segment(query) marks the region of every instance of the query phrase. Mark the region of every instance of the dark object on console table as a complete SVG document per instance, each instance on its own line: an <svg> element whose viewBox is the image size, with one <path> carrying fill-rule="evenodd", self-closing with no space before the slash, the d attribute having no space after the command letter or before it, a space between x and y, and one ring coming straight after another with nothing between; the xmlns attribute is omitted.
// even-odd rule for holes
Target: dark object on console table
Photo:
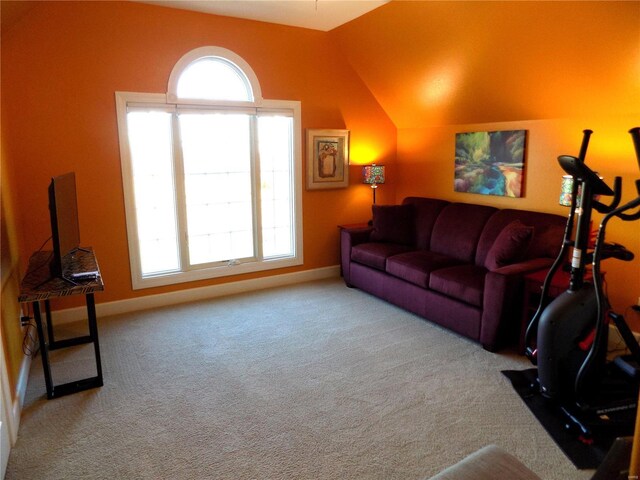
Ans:
<svg viewBox="0 0 640 480"><path fill-rule="evenodd" d="M494 351L518 338L522 308L524 276L531 272L548 269L557 255L562 242L566 219L558 215L523 210L505 209L419 197L408 197L399 205L373 206L373 226L367 229L341 229L341 267L346 284L366 291L478 342L487 350Z"/></svg>

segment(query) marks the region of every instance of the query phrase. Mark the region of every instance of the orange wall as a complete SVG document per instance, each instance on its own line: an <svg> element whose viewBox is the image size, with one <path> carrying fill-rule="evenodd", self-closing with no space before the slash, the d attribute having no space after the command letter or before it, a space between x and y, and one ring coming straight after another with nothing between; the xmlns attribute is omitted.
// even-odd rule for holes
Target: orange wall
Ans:
<svg viewBox="0 0 640 480"><path fill-rule="evenodd" d="M398 126L397 201L408 195L424 195L458 201L567 214L558 204L561 170L556 159L560 154L578 155L583 129L594 130L587 156L587 163L611 182L616 175L624 178L624 199L630 199L637 193L633 183L640 175L628 129L640 125L640 2L392 2L340 29L340 35L353 65ZM512 199L453 192L455 136L458 132L499 130L524 129L528 131L524 198ZM637 302L640 295L640 259L632 262L606 261L604 266L610 297L616 309L623 310ZM389 27L373 42L384 42L398 36L393 49L380 49L386 70L363 67L375 48L362 52L362 43L352 41L358 35L366 37L377 30L383 20ZM640 258L640 222L611 221L607 240L624 244ZM401 71L408 63L422 82L416 87L412 81L398 97L391 95L387 87L402 80ZM448 76L446 68L438 74L438 66L457 64L454 75ZM425 95L425 87L439 85L438 95ZM433 27L416 28L420 22ZM434 78L422 75L433 70ZM399 51L398 59L390 58Z"/></svg>
<svg viewBox="0 0 640 480"><path fill-rule="evenodd" d="M50 234L46 190L51 176L69 171L76 171L82 244L95 247L107 288L96 300L104 302L239 279L222 279L137 291L131 289L114 95L115 91L165 93L171 68L184 53L203 45L215 45L230 49L244 58L258 75L264 98L302 101L302 128L345 128L350 130L352 159L350 189L303 192L304 237L304 267L283 270L287 272L336 265L339 259L338 224L355 222L369 217L371 196L369 188L359 184L359 164L377 161L393 165L396 149L396 129L373 97L323 32L215 16L127 2L45 2L32 9L2 36L2 116L8 160L14 165L10 181L15 190L22 192L15 207L22 265ZM380 190L382 200L394 198L393 183ZM271 271L260 276L284 272Z"/></svg>
<svg viewBox="0 0 640 480"><path fill-rule="evenodd" d="M393 1L335 30L335 34L350 62L399 129L448 124L482 123L554 118L573 118L605 112L612 114L637 114L640 102L640 1L434 1Z"/></svg>
<svg viewBox="0 0 640 480"><path fill-rule="evenodd" d="M231 49L248 61L260 79L264 97L301 100L303 128L347 128L351 130L350 189L303 192L305 265L290 271L334 265L338 262L337 224L361 221L369 217L371 190L359 184L359 165L374 161L387 164L389 182L378 190L379 203L392 203L412 194L563 213L556 201L560 171L554 159L561 153L577 153L583 128L595 130L587 161L605 176L624 175L627 197L632 189L629 179L638 177L626 131L639 123L640 45L632 27L635 13L621 15L629 3L586 2L579 7L580 16L568 5L550 2L393 2L332 32L326 33L125 2L44 2L29 10L2 38L2 116L5 154L13 167L9 184L20 194L14 209L21 264L49 235L46 189L50 176L72 170L77 171L82 243L95 246L108 289L96 299L101 302L228 281L222 279L140 291L131 291L113 92L117 91L164 92L172 66L186 52L202 45L216 45ZM453 144L456 131L523 128L529 131L524 199L505 199L453 193ZM426 104L410 91L414 74L449 57L450 52L473 55L482 67L463 69L454 94ZM631 264L609 261L607 268L611 295L621 307L635 301L640 293L638 261ZM637 224L612 225L610 239L623 243L640 255ZM495 92L495 71L510 75L511 82L500 81ZM534 30L523 28L532 17L545 18ZM519 47L507 55L495 44L496 34L500 44ZM483 24L500 20L500 32L484 29ZM398 131L375 100L375 95L400 127ZM410 109L429 112L413 118ZM569 29L571 17L579 24Z"/></svg>
<svg viewBox="0 0 640 480"><path fill-rule="evenodd" d="M404 129L398 132L398 167L401 173L397 183L397 202L409 195L427 196L462 202L486 204L504 208L529 209L566 215L568 210L558 204L561 178L564 173L558 164L557 157L563 154L578 156L584 128L593 129L586 160L592 169L599 172L611 186L615 176L623 176L623 201L627 201L638 195L632 180L640 178L640 172L628 130L634 126L640 126L640 116L619 116L576 119L524 121L482 124L452 125L432 128ZM510 198L453 192L454 172L455 134L459 132L521 129L527 130L527 149L525 166L524 193L523 198ZM609 294L614 307L623 311L630 305L635 304L640 293L640 222L628 223L612 220L607 231L607 240L623 244L639 256L632 263L608 259L604 264ZM602 216L596 213L593 224L598 224Z"/></svg>

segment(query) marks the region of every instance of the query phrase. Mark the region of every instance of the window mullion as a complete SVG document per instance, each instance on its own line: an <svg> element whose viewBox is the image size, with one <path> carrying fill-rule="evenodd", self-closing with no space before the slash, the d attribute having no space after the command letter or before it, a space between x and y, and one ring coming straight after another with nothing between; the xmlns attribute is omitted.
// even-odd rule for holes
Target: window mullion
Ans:
<svg viewBox="0 0 640 480"><path fill-rule="evenodd" d="M188 229L186 207L186 192L184 168L181 136L178 113L173 113L172 118L173 156L174 164L174 176L176 200L177 219L179 227L178 242L180 255L181 267L183 271L191 269L188 247Z"/></svg>
<svg viewBox="0 0 640 480"><path fill-rule="evenodd" d="M250 123L251 152L251 156L253 183L252 206L253 211L254 225L254 249L256 260L263 261L263 249L262 226L261 177L260 158L258 140L258 119L257 115L252 115Z"/></svg>

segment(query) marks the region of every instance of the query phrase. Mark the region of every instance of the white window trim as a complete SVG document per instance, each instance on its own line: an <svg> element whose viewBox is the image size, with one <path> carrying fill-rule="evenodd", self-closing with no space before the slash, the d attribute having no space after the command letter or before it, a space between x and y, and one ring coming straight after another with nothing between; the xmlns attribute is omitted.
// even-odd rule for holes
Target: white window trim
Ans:
<svg viewBox="0 0 640 480"><path fill-rule="evenodd" d="M263 102L261 88L257 76L249 64L241 57L232 51L221 47L211 46L203 46L190 51L181 57L175 65L169 77L166 99L167 103L181 103L185 104L192 103L187 99L178 99L177 94L177 86L180 76L189 65L193 62L204 57L215 57L220 58L232 64L242 72L249 82L253 93L253 101L247 102L246 105L257 106L261 106ZM221 101L214 101L198 100L196 103L201 105L206 104L212 104L219 105L227 102ZM237 105L246 102L228 102L229 104Z"/></svg>
<svg viewBox="0 0 640 480"><path fill-rule="evenodd" d="M165 94L122 92L115 92L124 197L131 277L133 289L140 289L263 271L302 265L303 261L302 196L302 184L301 105L300 101L274 100L261 99L261 91L253 70L239 57L232 52L221 54L222 49L216 49L217 55L235 63L246 73L253 89L255 102L224 102L186 101L175 99L175 88L178 76L174 75L179 65L174 68L169 83L169 92ZM293 169L294 187L293 214L295 233L294 255L289 257L266 259L258 261L233 263L223 266L214 266L143 277L140 263L133 181L133 171L127 132L127 105L142 107L146 105L157 107L161 106L169 109L185 107L192 108L195 104L204 105L211 103L220 106L228 105L230 109L250 107L262 113L283 111L292 112L294 124L293 139ZM183 70L191 62L203 56L210 56L213 47L205 47L195 50L182 57L179 63ZM172 87L174 100L170 101Z"/></svg>

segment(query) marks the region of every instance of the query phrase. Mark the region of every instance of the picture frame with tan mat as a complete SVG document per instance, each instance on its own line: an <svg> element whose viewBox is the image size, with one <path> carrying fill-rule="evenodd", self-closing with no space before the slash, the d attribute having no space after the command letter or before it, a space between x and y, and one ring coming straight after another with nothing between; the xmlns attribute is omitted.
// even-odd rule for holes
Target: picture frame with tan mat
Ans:
<svg viewBox="0 0 640 480"><path fill-rule="evenodd" d="M349 130L323 129L307 129L307 190L347 188L349 181L348 171L349 161Z"/></svg>

